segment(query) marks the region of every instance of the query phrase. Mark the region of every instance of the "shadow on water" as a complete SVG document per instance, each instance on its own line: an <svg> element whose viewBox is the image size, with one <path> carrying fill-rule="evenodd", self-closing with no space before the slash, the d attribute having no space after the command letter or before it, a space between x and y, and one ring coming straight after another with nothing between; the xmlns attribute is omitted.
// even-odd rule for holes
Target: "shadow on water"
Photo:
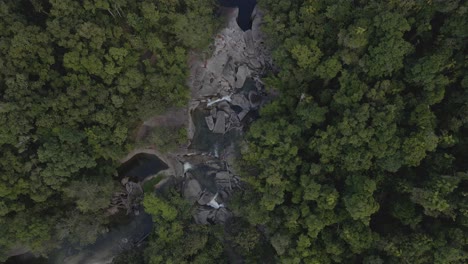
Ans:
<svg viewBox="0 0 468 264"><path fill-rule="evenodd" d="M221 6L226 7L237 7L239 8L239 12L237 20L237 22L240 28L244 31L251 29L252 25L252 21L251 16L254 9L257 1L255 0L218 0Z"/></svg>
<svg viewBox="0 0 468 264"><path fill-rule="evenodd" d="M156 156L151 154L143 153L139 153L141 154L137 154L128 161L121 165L119 169L118 168L118 173L120 177L128 177L135 182L139 182L143 181L146 177L157 174L160 171L168 169L168 166Z"/></svg>
<svg viewBox="0 0 468 264"><path fill-rule="evenodd" d="M9 258L4 264L46 264L48 263L47 259L33 255L32 253L25 253L25 254L14 256Z"/></svg>

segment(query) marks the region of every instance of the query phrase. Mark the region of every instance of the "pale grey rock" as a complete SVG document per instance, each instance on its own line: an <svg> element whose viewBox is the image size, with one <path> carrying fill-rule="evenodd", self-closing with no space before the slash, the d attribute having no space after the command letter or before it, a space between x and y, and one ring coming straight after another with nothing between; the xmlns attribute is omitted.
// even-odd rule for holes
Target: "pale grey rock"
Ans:
<svg viewBox="0 0 468 264"><path fill-rule="evenodd" d="M219 189L223 189L225 188L232 189L231 180L232 177L229 172L225 171L221 171L216 174L215 179L216 184Z"/></svg>
<svg viewBox="0 0 468 264"><path fill-rule="evenodd" d="M219 195L222 200L226 200L230 197L229 196L228 192L227 192L223 190L221 190L220 192L219 190Z"/></svg>
<svg viewBox="0 0 468 264"><path fill-rule="evenodd" d="M225 113L229 113L231 110L229 103L225 102L227 101L223 101L219 103L218 102L217 108L220 110L224 111Z"/></svg>
<svg viewBox="0 0 468 264"><path fill-rule="evenodd" d="M204 191L206 192L203 192L201 196L198 200L198 204L203 205L205 205L209 203L215 196L215 195L208 191Z"/></svg>
<svg viewBox="0 0 468 264"><path fill-rule="evenodd" d="M209 224L208 219L210 214L212 210L203 208L204 207L199 207L201 208L198 208L194 215L195 222L198 224L204 225L208 225Z"/></svg>
<svg viewBox="0 0 468 264"><path fill-rule="evenodd" d="M236 88L242 88L245 82L246 78L250 75L250 71L248 67L245 65L241 65L238 69L238 70L236 74L237 79L235 85Z"/></svg>
<svg viewBox="0 0 468 264"><path fill-rule="evenodd" d="M205 116L205 121L210 131L212 131L214 128L214 121L212 116L207 116L206 118Z"/></svg>
<svg viewBox="0 0 468 264"><path fill-rule="evenodd" d="M245 109L239 113L238 116L239 120L242 121L249 112L249 110L245 110Z"/></svg>
<svg viewBox="0 0 468 264"><path fill-rule="evenodd" d="M124 177L121 181L121 184L125 186L129 181L129 178L128 177Z"/></svg>
<svg viewBox="0 0 468 264"><path fill-rule="evenodd" d="M205 166L206 165L215 170L221 170L223 167L221 163L222 162L220 162L216 160L209 160L205 162Z"/></svg>
<svg viewBox="0 0 468 264"><path fill-rule="evenodd" d="M262 64L260 62L257 57L253 57L255 58L250 58L249 61L249 66L253 69L260 69L262 68Z"/></svg>
<svg viewBox="0 0 468 264"><path fill-rule="evenodd" d="M217 54L217 56L210 58L207 63L207 68L206 66L207 71L213 73L214 76L221 76L226 64L231 60L227 52L221 52Z"/></svg>
<svg viewBox="0 0 468 264"><path fill-rule="evenodd" d="M217 210L216 210L214 222L218 224L224 224L228 219L232 217L232 213L225 208L226 207L222 207Z"/></svg>
<svg viewBox="0 0 468 264"><path fill-rule="evenodd" d="M218 90L218 86L217 85L208 83L209 84L203 84L201 89L199 90L198 95L201 97L205 97L209 96L213 94L216 94Z"/></svg>
<svg viewBox="0 0 468 264"><path fill-rule="evenodd" d="M249 55L254 55L255 53L255 49L254 42L252 34L252 30L248 30L244 32L244 40L246 44L246 48L245 52Z"/></svg>
<svg viewBox="0 0 468 264"><path fill-rule="evenodd" d="M234 112L232 112L229 118L229 122L231 126L238 126L240 125L240 121L237 114Z"/></svg>
<svg viewBox="0 0 468 264"><path fill-rule="evenodd" d="M248 110L250 108L250 104L247 98L242 94L235 94L231 96L231 103L232 105L236 105L240 107L244 110Z"/></svg>
<svg viewBox="0 0 468 264"><path fill-rule="evenodd" d="M225 132L225 116L223 111L218 111L217 114L216 118L216 122L213 131L215 133L224 134Z"/></svg>
<svg viewBox="0 0 468 264"><path fill-rule="evenodd" d="M264 35L262 31L261 30L261 26L262 22L263 12L256 7L252 15L253 19L252 20L252 37L254 42L256 46L259 46L263 44L264 40Z"/></svg>
<svg viewBox="0 0 468 264"><path fill-rule="evenodd" d="M210 114L212 117L216 117L217 113L217 111L216 107L214 107L210 110Z"/></svg>
<svg viewBox="0 0 468 264"><path fill-rule="evenodd" d="M184 197L188 200L192 202L196 202L199 198L201 194L202 190L201 191L201 186L197 180L195 179L191 179L185 183L184 192L183 190Z"/></svg>

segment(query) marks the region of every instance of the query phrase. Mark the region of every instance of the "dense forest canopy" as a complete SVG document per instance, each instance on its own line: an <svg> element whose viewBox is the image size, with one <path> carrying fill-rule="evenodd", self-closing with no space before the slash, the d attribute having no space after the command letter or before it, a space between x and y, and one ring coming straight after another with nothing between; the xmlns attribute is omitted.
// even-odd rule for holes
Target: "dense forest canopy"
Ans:
<svg viewBox="0 0 468 264"><path fill-rule="evenodd" d="M237 215L225 226L200 227L192 223L178 194L165 198L145 196L145 207L154 217L157 226L141 263L284 263L466 263L468 259L468 167L467 163L468 83L466 63L466 46L468 34L468 4L464 1L350 1L346 0L286 1L260 0L259 4L265 11L263 30L267 33L277 69L266 78L267 86L280 92L280 96L262 109L261 116L250 129L240 166L248 187L228 205Z"/></svg>
<svg viewBox="0 0 468 264"><path fill-rule="evenodd" d="M4 256L13 246L27 247L35 253L44 253L66 241L78 246L92 243L103 230L102 224L107 221L103 211L108 205L115 187L112 178L117 168L117 160L123 157L133 145L130 139L133 130L144 118L174 106L185 106L188 98L188 90L186 86L188 54L190 50L199 50L207 46L217 24L213 14L215 2L190 0L175 1L83 0L8 0L0 2L0 143L0 255Z"/></svg>
<svg viewBox="0 0 468 264"><path fill-rule="evenodd" d="M282 95L263 109L260 119L251 127L248 149L244 154L246 168L244 176L252 188L240 198L248 206L239 206L238 214L245 216L252 225L261 227L274 249L279 263L464 263L468 260L468 158L467 154L468 78L466 61L468 29L468 3L464 1L346 1L282 1L259 0L266 13L264 31L268 33L278 71L267 79L269 86L280 91Z"/></svg>
<svg viewBox="0 0 468 264"><path fill-rule="evenodd" d="M264 80L267 87L282 94L262 109L260 118L250 128L239 164L246 187L227 205L236 215L225 225L204 226L195 224L190 213L191 205L172 189L161 195L145 195L143 204L155 223L147 249L129 252L115 259L115 263L371 263L466 263L468 259L468 78L467 70L468 2L460 0L400 1L354 0L304 0L290 1L258 0L265 13L263 30L267 35L276 68ZM49 0L0 1L0 88L0 256L16 245L26 246L36 253L46 253L65 241L78 247L94 242L108 220L103 212L115 187L111 179L117 161L131 146L130 136L135 125L144 117L175 105L184 105L188 96L186 85L188 51L205 48L216 28L212 1L180 0L163 1Z"/></svg>

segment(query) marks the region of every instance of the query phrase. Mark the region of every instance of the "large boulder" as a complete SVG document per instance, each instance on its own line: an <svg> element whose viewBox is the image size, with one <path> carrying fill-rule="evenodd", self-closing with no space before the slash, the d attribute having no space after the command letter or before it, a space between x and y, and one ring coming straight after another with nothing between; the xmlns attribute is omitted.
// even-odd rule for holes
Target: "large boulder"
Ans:
<svg viewBox="0 0 468 264"><path fill-rule="evenodd" d="M231 104L234 105L241 107L243 110L247 110L250 109L250 103L248 99L242 94L235 94L231 96Z"/></svg>
<svg viewBox="0 0 468 264"><path fill-rule="evenodd" d="M244 32L244 40L246 45L246 49L245 52L249 55L254 55L255 53L255 48L254 41L252 33L252 30L248 30Z"/></svg>
<svg viewBox="0 0 468 264"><path fill-rule="evenodd" d="M232 112L229 118L229 121L230 127L239 127L240 125L240 121L237 114L234 112Z"/></svg>
<svg viewBox="0 0 468 264"><path fill-rule="evenodd" d="M199 200L202 191L201 186L197 180L195 179L191 179L185 183L185 185L183 193L185 198L193 203Z"/></svg>
<svg viewBox="0 0 468 264"><path fill-rule="evenodd" d="M217 93L218 92L219 84L219 75L215 75L211 72L208 72L204 77L202 84L198 90L194 91L194 97L197 98L205 97L210 96Z"/></svg>
<svg viewBox="0 0 468 264"><path fill-rule="evenodd" d="M216 172L215 180L216 184L219 189L228 188L232 188L231 183L231 176L229 172L225 171L221 171L217 173Z"/></svg>
<svg viewBox="0 0 468 264"><path fill-rule="evenodd" d="M210 224L208 221L208 219L212 210L201 207L199 207L195 213L194 216L195 222L198 224L206 225Z"/></svg>
<svg viewBox="0 0 468 264"><path fill-rule="evenodd" d="M225 116L225 112L221 111L218 111L216 117L216 122L213 131L215 133L224 134L225 132L225 121L226 117Z"/></svg>
<svg viewBox="0 0 468 264"><path fill-rule="evenodd" d="M214 121L212 116L208 116L204 118L206 119L205 120L208 127L211 132L214 128Z"/></svg>
<svg viewBox="0 0 468 264"><path fill-rule="evenodd" d="M217 224L222 224L226 223L227 220L232 217L232 213L227 209L223 207L222 207L215 211L215 215L214 222Z"/></svg>
<svg viewBox="0 0 468 264"><path fill-rule="evenodd" d="M231 110L229 103L225 101L220 101L222 102L218 103L217 107L218 109L223 111L227 113L229 113Z"/></svg>
<svg viewBox="0 0 468 264"><path fill-rule="evenodd" d="M212 201L215 196L214 194L208 191L204 191L200 197L197 202L201 205L206 205Z"/></svg>
<svg viewBox="0 0 468 264"><path fill-rule="evenodd" d="M239 120L242 121L249 112L249 110L245 110L245 109L239 113L238 116Z"/></svg>
<svg viewBox="0 0 468 264"><path fill-rule="evenodd" d="M261 62L260 62L258 57L251 57L248 62L250 67L253 69L261 69L262 67L262 66Z"/></svg>
<svg viewBox="0 0 468 264"><path fill-rule="evenodd" d="M241 65L238 69L236 76L237 79L235 85L236 88L241 88L243 87L247 77L250 76L250 72L249 68L245 65Z"/></svg>

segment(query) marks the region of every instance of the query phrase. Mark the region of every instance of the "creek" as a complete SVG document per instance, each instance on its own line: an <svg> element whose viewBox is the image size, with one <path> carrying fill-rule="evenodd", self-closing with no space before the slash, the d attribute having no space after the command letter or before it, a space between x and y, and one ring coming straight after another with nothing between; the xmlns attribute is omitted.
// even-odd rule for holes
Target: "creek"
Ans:
<svg viewBox="0 0 468 264"><path fill-rule="evenodd" d="M237 17L231 17L227 27L219 33L215 39L215 52L208 62L199 61L194 65L190 65L193 74L190 81L190 88L192 92L192 98L188 109L193 133L189 133L190 145L182 153L167 153L163 159L149 153L138 153L123 163L119 169L119 180L126 179L135 182L141 182L162 171L171 171L173 177L183 181L183 193L185 198L199 205L198 215L194 215L195 222L202 224L222 224L232 215L224 205L241 181L232 169L232 162L238 155L245 127L258 116L258 109L261 105L263 84L258 80L268 62L268 55L262 46L263 42L258 28L260 15L252 19L252 13L256 4L256 0L220 0L221 5L228 7L239 7ZM96 242L78 251L70 245L63 245L61 249L53 253L49 259L49 263L86 264L103 264L112 263L112 258L144 239L152 230L153 223L151 217L140 208L138 215L127 215L123 212L112 216L108 232L100 236ZM228 97L229 100L215 100ZM15 263L34 263L32 262L10 262ZM34 258L41 264L40 258ZM210 128L209 119L213 121Z"/></svg>
<svg viewBox="0 0 468 264"><path fill-rule="evenodd" d="M237 22L240 28L244 31L246 31L252 28L252 20L251 16L254 9L256 5L257 0L219 0L220 5L224 7L237 7L239 8L239 12L237 20Z"/></svg>

